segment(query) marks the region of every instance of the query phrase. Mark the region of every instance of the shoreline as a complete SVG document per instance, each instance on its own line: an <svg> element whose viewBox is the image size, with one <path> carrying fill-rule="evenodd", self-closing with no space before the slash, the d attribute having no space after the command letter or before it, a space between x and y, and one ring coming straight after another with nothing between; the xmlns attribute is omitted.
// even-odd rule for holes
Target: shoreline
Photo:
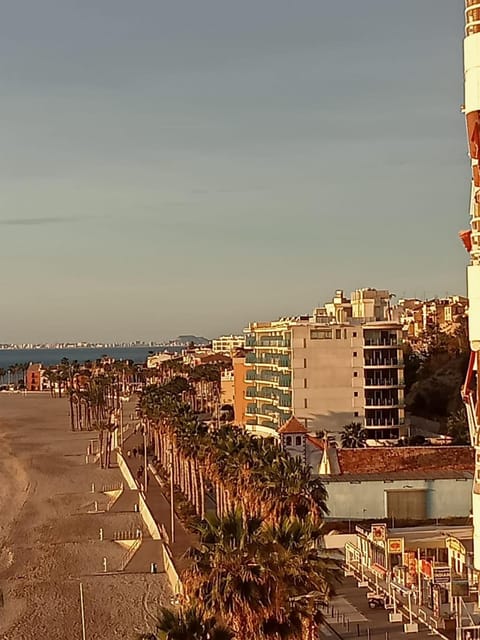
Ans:
<svg viewBox="0 0 480 640"><path fill-rule="evenodd" d="M79 581L84 585L87 629L89 640L110 640L133 637L138 633L151 631L153 616L161 605L169 604L170 589L165 574L149 575L146 569L140 573L117 573L126 550L113 540L115 530L131 530L142 525L137 514L130 505L121 510L101 513L108 500L101 487L122 480L118 469L101 470L97 465L84 463L87 443L97 435L91 432L71 433L69 425L67 399L51 399L49 394L0 394L0 544L0 587L3 591L4 606L0 608L0 640L36 640L40 637L52 640L62 640L66 637L82 637L79 610ZM107 559L109 573L103 573L103 558ZM92 513L94 501L98 501L99 513ZM104 541L99 540L99 527L105 531ZM97 486L95 495L91 490L92 481Z"/></svg>

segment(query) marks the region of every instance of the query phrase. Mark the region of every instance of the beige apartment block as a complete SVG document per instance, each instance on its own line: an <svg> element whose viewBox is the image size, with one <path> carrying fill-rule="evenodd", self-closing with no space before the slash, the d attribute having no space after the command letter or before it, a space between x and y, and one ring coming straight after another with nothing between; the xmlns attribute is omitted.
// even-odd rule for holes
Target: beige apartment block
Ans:
<svg viewBox="0 0 480 640"><path fill-rule="evenodd" d="M250 324L246 344L252 351L245 357L249 368L246 372L246 423L257 430L278 429L293 415L306 424L310 432L324 431L337 435L343 426L351 422L358 422L367 428L371 444L395 441L405 433L403 390L402 325L388 320L390 298L387 291L361 290L370 294L363 299L359 294L354 305L337 290L332 306L315 310L312 317L284 318L278 321ZM356 315L365 309L368 313L367 319Z"/></svg>
<svg viewBox="0 0 480 640"><path fill-rule="evenodd" d="M212 340L212 351L218 353L222 353L230 356L234 354L237 349L243 349L245 346L245 335L224 335Z"/></svg>

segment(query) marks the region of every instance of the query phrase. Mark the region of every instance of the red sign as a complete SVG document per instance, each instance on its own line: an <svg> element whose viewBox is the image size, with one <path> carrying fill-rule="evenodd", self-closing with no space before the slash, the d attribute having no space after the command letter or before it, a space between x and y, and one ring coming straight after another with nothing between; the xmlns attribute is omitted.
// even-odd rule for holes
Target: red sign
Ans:
<svg viewBox="0 0 480 640"><path fill-rule="evenodd" d="M377 542L381 541L384 542L386 538L386 525L384 524L375 524L371 525L371 530L373 541Z"/></svg>
<svg viewBox="0 0 480 640"><path fill-rule="evenodd" d="M421 573L426 576L430 578L432 578L432 564L428 560L422 559L419 562L419 568Z"/></svg>

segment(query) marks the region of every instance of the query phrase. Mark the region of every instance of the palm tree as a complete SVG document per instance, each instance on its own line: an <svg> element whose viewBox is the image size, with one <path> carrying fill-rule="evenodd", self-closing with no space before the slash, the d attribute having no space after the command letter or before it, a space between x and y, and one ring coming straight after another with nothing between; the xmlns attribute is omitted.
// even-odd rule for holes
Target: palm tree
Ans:
<svg viewBox="0 0 480 640"><path fill-rule="evenodd" d="M172 611L167 608L162 607L156 623L156 632L153 634L148 634L141 636L142 640L231 640L235 637L233 633L229 628L218 623L214 617L207 617L202 611L200 607L194 605L178 611Z"/></svg>
<svg viewBox="0 0 480 640"><path fill-rule="evenodd" d="M367 437L367 433L363 426L359 423L352 422L344 426L341 435L341 441L342 447L347 448L364 448L368 445L366 443Z"/></svg>
<svg viewBox="0 0 480 640"><path fill-rule="evenodd" d="M318 624L323 619L318 606L327 603L333 591L333 585L339 573L339 563L322 548L320 528L310 519L303 522L295 518L284 519L277 525L269 525L259 518L246 520L238 509L222 518L210 515L197 528L200 538L200 547L189 550L192 564L184 573L183 578L188 597L201 601L209 614L218 616L228 624L239 638L256 638L260 640L280 637L293 640L301 640L307 627Z"/></svg>

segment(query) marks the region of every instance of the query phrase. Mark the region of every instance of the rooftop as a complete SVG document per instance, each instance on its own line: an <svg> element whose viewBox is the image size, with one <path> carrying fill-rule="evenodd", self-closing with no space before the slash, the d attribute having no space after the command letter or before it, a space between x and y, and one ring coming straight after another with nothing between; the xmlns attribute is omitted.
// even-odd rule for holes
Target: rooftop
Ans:
<svg viewBox="0 0 480 640"><path fill-rule="evenodd" d="M454 472L468 472L470 477L474 470L474 449L466 446L444 446L404 447L375 447L359 449L337 449L337 455L341 475L372 476L384 477L388 474L407 474L411 477L418 477L422 474L428 473L430 478L432 473L439 472L441 477Z"/></svg>
<svg viewBox="0 0 480 640"><path fill-rule="evenodd" d="M285 434L306 434L309 432L304 425L300 423L298 419L293 416L283 425L278 429L278 433Z"/></svg>

